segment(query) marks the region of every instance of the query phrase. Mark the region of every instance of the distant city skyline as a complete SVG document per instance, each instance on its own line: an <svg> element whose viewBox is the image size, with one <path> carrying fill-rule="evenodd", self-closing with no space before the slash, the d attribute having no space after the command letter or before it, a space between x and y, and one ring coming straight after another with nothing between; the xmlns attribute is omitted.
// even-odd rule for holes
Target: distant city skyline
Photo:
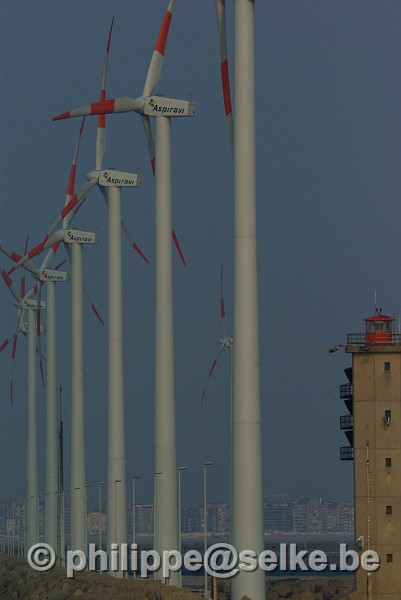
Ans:
<svg viewBox="0 0 401 600"><path fill-rule="evenodd" d="M324 500L320 498L294 498L274 496L264 498L264 533L271 533L342 534L354 535L354 506L352 502L345 501L335 502ZM25 507L22 501L10 500L0 505L0 550L19 538L22 544L24 539L25 523ZM207 503L208 533L227 538L230 530L230 508L228 503ZM182 535L202 534L204 530L204 506L200 504L182 509L181 520ZM101 523L101 536L107 533L106 508L102 506L102 513L99 513L99 507L88 505L87 520L88 541L97 543L99 539L99 527ZM148 537L153 535L153 503L142 503L135 506L135 526L137 535ZM128 542L132 542L133 528L132 502L127 502L127 522ZM39 521L40 539L43 539L44 525L44 499L42 495L39 499ZM70 530L70 509L68 497L65 506L65 534L68 545Z"/></svg>

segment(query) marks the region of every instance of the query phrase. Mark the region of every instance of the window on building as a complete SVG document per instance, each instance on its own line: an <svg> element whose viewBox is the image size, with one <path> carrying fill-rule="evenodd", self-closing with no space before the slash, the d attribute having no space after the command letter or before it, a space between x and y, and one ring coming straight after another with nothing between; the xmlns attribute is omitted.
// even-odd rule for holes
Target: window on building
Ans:
<svg viewBox="0 0 401 600"><path fill-rule="evenodd" d="M391 419L391 410L385 410L385 418L387 418Z"/></svg>
<svg viewBox="0 0 401 600"><path fill-rule="evenodd" d="M387 505L386 508L386 515L391 515L392 513L392 507L391 505Z"/></svg>
<svg viewBox="0 0 401 600"><path fill-rule="evenodd" d="M393 554L387 554L386 557L387 563L392 563L393 561Z"/></svg>
<svg viewBox="0 0 401 600"><path fill-rule="evenodd" d="M384 365L384 370L386 371L390 371L391 366L390 362L385 362Z"/></svg>
<svg viewBox="0 0 401 600"><path fill-rule="evenodd" d="M392 465L392 459L390 457L386 457L385 460L385 466L387 467L391 467Z"/></svg>

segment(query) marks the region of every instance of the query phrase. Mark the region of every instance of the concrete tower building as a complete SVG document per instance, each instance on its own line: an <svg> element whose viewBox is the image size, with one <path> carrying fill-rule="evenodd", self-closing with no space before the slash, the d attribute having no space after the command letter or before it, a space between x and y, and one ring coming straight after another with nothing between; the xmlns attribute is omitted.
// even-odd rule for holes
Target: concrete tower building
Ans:
<svg viewBox="0 0 401 600"><path fill-rule="evenodd" d="M352 354L352 368L345 370L350 383L340 386L340 395L344 400L350 414L341 417L340 426L345 431L350 445L340 449L342 460L354 460L355 530L356 547L361 553L368 549L376 550L380 558L380 568L369 576L366 571L359 569L356 575L357 591L365 595L368 600L400 600L401 596L401 333L394 333L394 319L384 315L377 308L374 316L365 318L366 329L364 333L348 334L345 351Z"/></svg>

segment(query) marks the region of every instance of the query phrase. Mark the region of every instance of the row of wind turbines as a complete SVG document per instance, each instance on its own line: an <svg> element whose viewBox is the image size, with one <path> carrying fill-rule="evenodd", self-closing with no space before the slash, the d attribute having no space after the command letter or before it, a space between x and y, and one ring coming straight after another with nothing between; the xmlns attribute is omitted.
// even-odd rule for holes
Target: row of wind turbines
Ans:
<svg viewBox="0 0 401 600"><path fill-rule="evenodd" d="M28 342L27 485L26 548L36 543L37 517L36 377L35 354L41 355L41 310L47 311L46 418L46 469L45 540L57 548L57 494L56 343L56 283L68 281L68 274L59 270L63 263L48 269L62 242L71 264L71 315L72 331L71 400L71 527L71 548L86 551L84 387L83 356L83 301L84 293L82 260L83 245L98 243L97 233L71 229L73 218L92 189L98 186L106 202L108 214L108 481L119 484L107 486L107 546L126 543L126 469L125 465L121 253L121 232L127 237L141 257L146 260L123 224L121 217L121 188L141 186L140 175L102 168L106 144L106 113L135 112L141 116L155 180L156 252L154 472L159 474L155 513L154 551L160 552L179 548L174 370L172 239L185 264L172 224L171 211L171 118L195 116L194 102L152 95L161 75L166 45L176 0L170 0L156 43L141 96L108 99L106 95L107 70L113 24L112 20L107 42L99 101L57 116L54 120L83 116L70 174L65 204L41 242L21 256L1 248L15 263L9 270L2 269L2 276L18 305L18 324L0 348L0 353L11 341L14 360L18 333L25 328ZM221 73L228 130L234 156L234 330L232 418L232 543L239 550L250 549L259 554L263 549L261 427L260 416L256 238L255 136L254 0L234 0L234 41L235 129L233 123L229 84L224 0L216 0L220 42ZM75 193L76 167L85 118L97 114L95 169L88 173L86 183ZM232 598L239 600L246 594L251 600L264 597L264 573L260 569L251 573L242 573L232 581ZM26 293L24 274L19 291L13 279L20 266L31 272L39 281ZM210 376L223 349L233 343L224 330L220 350L210 370ZM39 269L32 260L47 251ZM180 585L179 573L172 573L171 584ZM46 305L41 298L41 287L46 284ZM27 327L21 322L24 310L28 316ZM224 305L222 300L222 324L224 320ZM152 130L151 117L154 121L154 140Z"/></svg>

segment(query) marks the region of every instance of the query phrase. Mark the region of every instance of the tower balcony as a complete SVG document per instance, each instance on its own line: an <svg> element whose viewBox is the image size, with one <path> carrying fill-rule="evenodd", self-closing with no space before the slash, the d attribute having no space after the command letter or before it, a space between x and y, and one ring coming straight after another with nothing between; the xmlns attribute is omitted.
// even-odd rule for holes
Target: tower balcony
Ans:
<svg viewBox="0 0 401 600"><path fill-rule="evenodd" d="M353 460L353 447L349 446L344 446L346 447L340 447L340 460L342 461L346 461Z"/></svg>
<svg viewBox="0 0 401 600"><path fill-rule="evenodd" d="M348 430L353 429L353 415L349 414L340 417L340 429L343 430Z"/></svg>
<svg viewBox="0 0 401 600"><path fill-rule="evenodd" d="M340 399L352 399L353 395L353 388L352 384L348 383L347 384L343 384L339 386L340 392Z"/></svg>
<svg viewBox="0 0 401 600"><path fill-rule="evenodd" d="M353 347L360 350L369 351L372 346L374 346L375 350L380 349L390 349L401 350L401 333L375 332L373 333L353 333L347 334L347 347Z"/></svg>

